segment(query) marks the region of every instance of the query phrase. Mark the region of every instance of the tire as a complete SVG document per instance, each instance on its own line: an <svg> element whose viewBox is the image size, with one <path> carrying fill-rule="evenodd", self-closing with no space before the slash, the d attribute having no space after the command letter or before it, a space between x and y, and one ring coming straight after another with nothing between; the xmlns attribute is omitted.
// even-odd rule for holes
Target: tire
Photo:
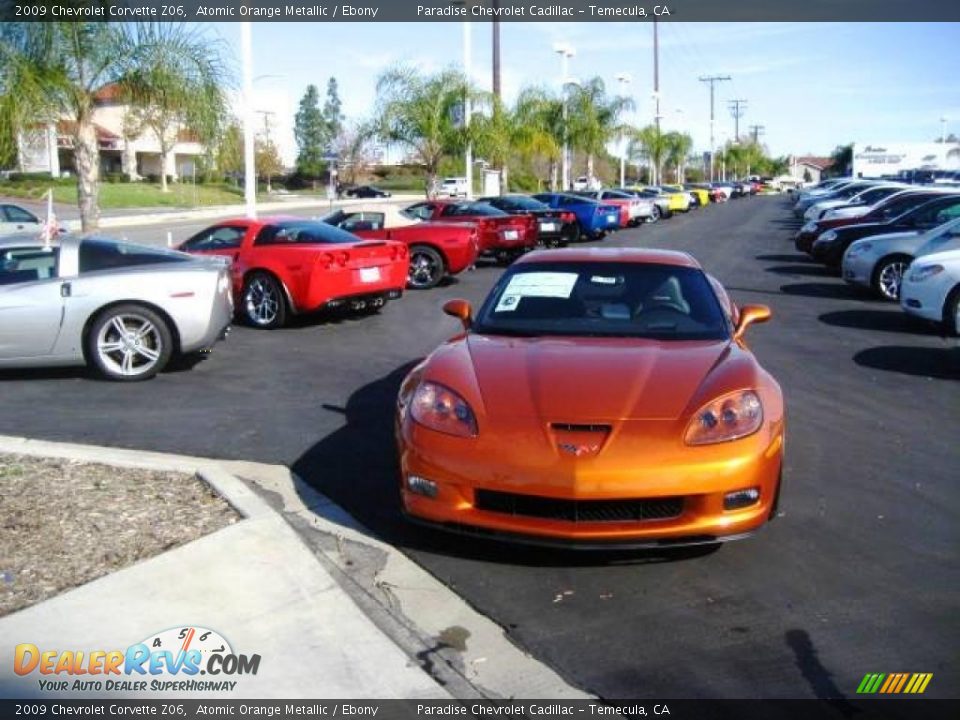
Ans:
<svg viewBox="0 0 960 720"><path fill-rule="evenodd" d="M153 310L137 304L122 304L104 310L95 318L85 338L86 359L108 380L130 382L150 379L166 367L173 353L173 336L166 320Z"/></svg>
<svg viewBox="0 0 960 720"><path fill-rule="evenodd" d="M650 224L654 224L658 222L661 218L661 211L658 205L654 204L652 210L652 215L645 219L645 223Z"/></svg>
<svg viewBox="0 0 960 720"><path fill-rule="evenodd" d="M565 226L561 233L561 239L559 244L560 248L578 240L580 233L578 224L574 223Z"/></svg>
<svg viewBox="0 0 960 720"><path fill-rule="evenodd" d="M446 273L446 264L442 255L435 249L425 245L412 245L410 249L410 257L408 273L408 286L413 289L427 289L435 287L443 278Z"/></svg>
<svg viewBox="0 0 960 720"><path fill-rule="evenodd" d="M275 277L265 272L254 272L247 277L244 284L239 310L243 319L248 325L260 329L273 329L281 327L286 323L287 307L283 289Z"/></svg>
<svg viewBox="0 0 960 720"><path fill-rule="evenodd" d="M960 336L960 285L957 285L948 296L944 305L943 322L946 333L955 337Z"/></svg>
<svg viewBox="0 0 960 720"><path fill-rule="evenodd" d="M900 288L903 274L912 259L905 255L893 255L881 259L876 265L871 283L874 291L884 300L893 301L899 300Z"/></svg>

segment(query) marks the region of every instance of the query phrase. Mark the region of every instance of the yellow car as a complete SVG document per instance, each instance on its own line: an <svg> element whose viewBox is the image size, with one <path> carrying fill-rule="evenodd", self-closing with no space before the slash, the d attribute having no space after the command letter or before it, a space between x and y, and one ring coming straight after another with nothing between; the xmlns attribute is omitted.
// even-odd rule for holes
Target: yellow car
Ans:
<svg viewBox="0 0 960 720"><path fill-rule="evenodd" d="M690 185L685 185L684 188L686 192L692 193L698 197L700 207L707 207L710 203L710 194L706 189Z"/></svg>
<svg viewBox="0 0 960 720"><path fill-rule="evenodd" d="M654 191L668 198L670 202L669 209L673 212L687 212L690 208L691 200L689 195L686 191L674 189L667 186L649 186L643 189Z"/></svg>

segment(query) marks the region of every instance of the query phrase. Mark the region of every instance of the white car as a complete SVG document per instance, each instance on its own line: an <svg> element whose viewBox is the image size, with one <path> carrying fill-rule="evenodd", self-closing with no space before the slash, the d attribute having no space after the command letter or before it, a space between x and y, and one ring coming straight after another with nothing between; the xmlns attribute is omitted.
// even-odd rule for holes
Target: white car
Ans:
<svg viewBox="0 0 960 720"><path fill-rule="evenodd" d="M468 183L466 177L446 177L441 182L436 193L440 197L452 197L450 198L462 197L466 198L468 195Z"/></svg>
<svg viewBox="0 0 960 720"><path fill-rule="evenodd" d="M902 309L908 314L940 324L947 333L960 336L960 249L943 252L930 254L918 258L907 268L901 288L900 304Z"/></svg>
<svg viewBox="0 0 960 720"><path fill-rule="evenodd" d="M573 183L573 191L582 191L599 190L602 188L602 184L598 178L590 176L579 176Z"/></svg>
<svg viewBox="0 0 960 720"><path fill-rule="evenodd" d="M899 298L904 271L915 258L928 254L960 248L960 218L945 223L930 231L919 234L907 232L884 234L858 240L851 244L844 254L842 262L842 278L849 283L871 288L884 299L895 301Z"/></svg>
<svg viewBox="0 0 960 720"><path fill-rule="evenodd" d="M39 232L41 228L41 221L32 213L17 205L9 204L0 204L0 237L35 231Z"/></svg>

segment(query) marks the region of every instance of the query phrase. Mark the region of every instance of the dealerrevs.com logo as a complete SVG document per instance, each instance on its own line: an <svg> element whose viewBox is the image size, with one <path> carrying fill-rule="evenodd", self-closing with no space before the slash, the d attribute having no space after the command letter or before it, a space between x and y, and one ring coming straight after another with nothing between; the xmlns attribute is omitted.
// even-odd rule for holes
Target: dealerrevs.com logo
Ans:
<svg viewBox="0 0 960 720"><path fill-rule="evenodd" d="M14 672L20 676L38 675L39 690L48 692L91 691L144 692L153 691L233 691L239 681L229 678L257 674L261 659L259 654L237 654L227 640L217 632L203 627L187 626L164 630L122 650L47 650L30 643L17 644L14 654Z"/></svg>

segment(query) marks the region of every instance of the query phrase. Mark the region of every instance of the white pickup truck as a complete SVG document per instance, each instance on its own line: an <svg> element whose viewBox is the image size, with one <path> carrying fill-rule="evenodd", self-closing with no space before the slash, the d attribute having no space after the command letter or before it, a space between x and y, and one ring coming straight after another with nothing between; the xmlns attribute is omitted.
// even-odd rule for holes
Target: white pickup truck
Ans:
<svg viewBox="0 0 960 720"><path fill-rule="evenodd" d="M468 186L466 177L445 177L438 186L437 197L449 197L453 198L460 197L468 197Z"/></svg>

